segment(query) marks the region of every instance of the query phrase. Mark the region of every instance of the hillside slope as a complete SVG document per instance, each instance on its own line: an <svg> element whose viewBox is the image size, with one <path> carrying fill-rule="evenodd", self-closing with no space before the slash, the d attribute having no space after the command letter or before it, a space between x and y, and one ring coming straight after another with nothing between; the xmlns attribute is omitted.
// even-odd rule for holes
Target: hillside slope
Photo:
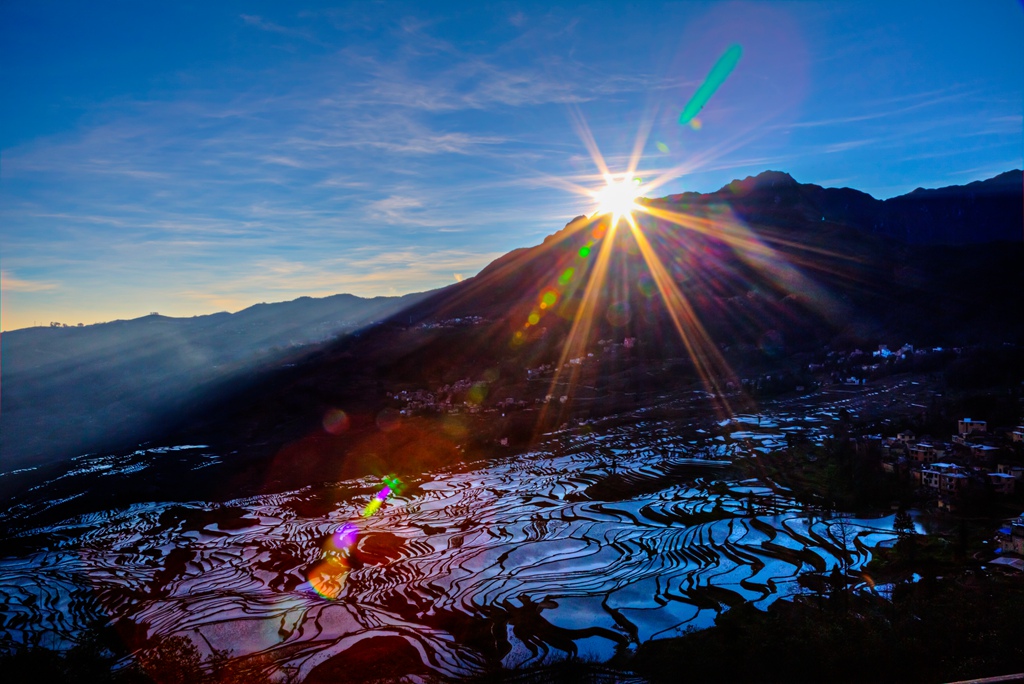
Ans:
<svg viewBox="0 0 1024 684"><path fill-rule="evenodd" d="M4 470L88 452L131 446L162 425L163 418L197 401L210 387L233 377L283 362L310 346L332 340L384 318L416 301L421 295L365 299L345 294L320 299L305 297L290 302L256 305L233 314L225 312L190 318L173 318L156 315L89 326L32 328L7 332L0 336L3 389L0 407L0 454Z"/></svg>

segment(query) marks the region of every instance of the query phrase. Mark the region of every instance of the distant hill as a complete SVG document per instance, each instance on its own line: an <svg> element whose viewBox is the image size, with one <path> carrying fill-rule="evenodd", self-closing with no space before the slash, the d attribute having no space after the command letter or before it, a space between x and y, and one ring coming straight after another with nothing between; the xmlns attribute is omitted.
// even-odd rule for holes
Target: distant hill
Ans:
<svg viewBox="0 0 1024 684"><path fill-rule="evenodd" d="M282 363L302 349L349 334L386 317L418 300L423 294L366 299L344 294L323 298L303 297L290 302L256 305L233 314L227 312L189 318L173 318L157 315L80 327L34 327L0 334L2 349L2 394L0 402L0 463L4 469L92 451L135 444L162 423L165 416L193 403L210 387L236 375Z"/></svg>

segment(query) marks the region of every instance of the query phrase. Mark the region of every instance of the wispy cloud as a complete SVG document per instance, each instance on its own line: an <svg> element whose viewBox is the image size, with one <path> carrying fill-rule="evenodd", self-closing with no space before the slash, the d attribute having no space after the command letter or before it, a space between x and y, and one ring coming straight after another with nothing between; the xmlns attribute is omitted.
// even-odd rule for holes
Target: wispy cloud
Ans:
<svg viewBox="0 0 1024 684"><path fill-rule="evenodd" d="M413 197L393 195L386 198L372 202L368 206L368 212L370 216L389 224L428 226L434 226L445 225L434 219L428 219L421 216L424 204L421 200Z"/></svg>
<svg viewBox="0 0 1024 684"><path fill-rule="evenodd" d="M963 101L978 93L956 88L951 90L933 91L864 103L861 107L863 113L839 117L829 117L818 119L808 119L778 124L772 128L796 129L841 126L879 120L890 120L923 109L936 107L957 101ZM909 101L913 104L902 104Z"/></svg>
<svg viewBox="0 0 1024 684"><path fill-rule="evenodd" d="M849 150L875 143L879 138L870 137L860 139L843 141L822 146L821 151L826 153L833 154L845 152Z"/></svg>
<svg viewBox="0 0 1024 684"><path fill-rule="evenodd" d="M288 27L279 24L268 20L258 15L249 15L243 14L239 16L245 24L254 28L267 32L274 33L289 37L298 38L311 42L320 43L313 34L305 30Z"/></svg>
<svg viewBox="0 0 1024 684"><path fill-rule="evenodd" d="M0 271L0 290L7 292L39 292L55 290L60 287L59 283L43 281L29 280L16 277L11 273L7 271Z"/></svg>

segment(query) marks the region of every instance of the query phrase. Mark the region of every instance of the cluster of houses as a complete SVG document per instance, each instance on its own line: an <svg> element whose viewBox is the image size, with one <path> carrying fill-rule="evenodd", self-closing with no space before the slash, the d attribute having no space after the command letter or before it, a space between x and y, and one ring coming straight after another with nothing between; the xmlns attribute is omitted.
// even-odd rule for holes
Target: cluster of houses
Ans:
<svg viewBox="0 0 1024 684"><path fill-rule="evenodd" d="M832 350L807 365L807 370L813 373L828 372L830 381L834 384L863 385L871 378L885 375L900 364L911 360L938 359L942 356L959 355L962 350L957 348L947 350L942 347L918 347L908 343L892 350L887 344L879 344L877 350L869 352L856 348L849 352Z"/></svg>
<svg viewBox="0 0 1024 684"><path fill-rule="evenodd" d="M470 413L478 413L481 395L486 394L487 383L483 381L476 381L467 378L443 385L432 391L426 389L408 390L387 394L388 398L403 403L400 412L403 416L425 411L438 411L448 413L456 413L463 411Z"/></svg>
<svg viewBox="0 0 1024 684"><path fill-rule="evenodd" d="M970 487L979 485L996 494L1011 496L1019 486L1024 487L1024 462L1014 444L1024 442L1024 426L990 431L986 421L964 418L958 422L957 434L948 442L930 439L918 440L910 430L882 440L883 456L883 468L888 472L908 473L919 487L935 496L939 508L955 510L960 495Z"/></svg>
<svg viewBox="0 0 1024 684"><path fill-rule="evenodd" d="M999 553L1004 554L1010 553L1020 556L1024 556L1024 512L1019 517L1015 518L1006 525L998 530L997 539L999 545ZM1024 570L1024 566L1017 569Z"/></svg>
<svg viewBox="0 0 1024 684"><path fill-rule="evenodd" d="M486 409L483 404L488 393L490 383L485 380L474 381L468 378L464 378L453 383L442 385L433 391L425 389L407 390L386 393L388 398L401 404L400 414L408 416L426 412L437 412L449 414L503 412L525 408L534 404L545 403L551 399L527 401L509 397L489 403Z"/></svg>
<svg viewBox="0 0 1024 684"><path fill-rule="evenodd" d="M441 320L431 321L420 323L417 327L421 329L456 328L477 325L485 321L481 316L470 315L470 316L449 318Z"/></svg>

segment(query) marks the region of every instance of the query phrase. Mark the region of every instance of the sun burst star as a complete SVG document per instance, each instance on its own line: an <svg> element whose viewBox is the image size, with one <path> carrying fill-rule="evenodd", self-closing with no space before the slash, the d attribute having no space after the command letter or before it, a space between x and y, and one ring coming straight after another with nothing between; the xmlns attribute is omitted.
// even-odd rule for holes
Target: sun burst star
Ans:
<svg viewBox="0 0 1024 684"><path fill-rule="evenodd" d="M602 214L609 213L613 215L613 223L617 223L619 217L630 215L633 210L637 208L636 201L641 192L641 183L639 178L627 178L617 181L610 177L606 177L606 187L592 194L597 204L596 214Z"/></svg>

